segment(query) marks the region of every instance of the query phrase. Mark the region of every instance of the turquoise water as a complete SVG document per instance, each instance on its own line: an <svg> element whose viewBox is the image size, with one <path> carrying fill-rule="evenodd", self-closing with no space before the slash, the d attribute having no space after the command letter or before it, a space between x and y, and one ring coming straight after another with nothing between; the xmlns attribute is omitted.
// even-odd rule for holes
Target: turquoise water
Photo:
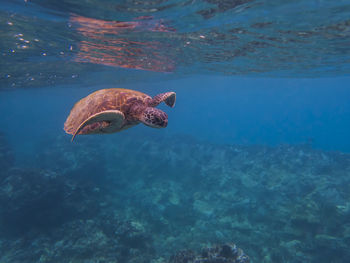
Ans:
<svg viewBox="0 0 350 263"><path fill-rule="evenodd" d="M178 1L154 0L150 1L72 0L57 1L31 0L3 0L0 6L0 50L1 54L0 99L0 263L28 262L139 263L248 262L247 255L251 262L335 262L348 262L350 242L350 130L350 48L350 1L262 1L252 0L232 1L198 0ZM154 129L141 124L119 133L104 135L78 135L73 143L63 129L63 125L74 104L96 90L116 87L141 91L152 97L168 91L177 92L176 106L172 109L163 103L156 107L168 114L168 126L164 129Z"/></svg>

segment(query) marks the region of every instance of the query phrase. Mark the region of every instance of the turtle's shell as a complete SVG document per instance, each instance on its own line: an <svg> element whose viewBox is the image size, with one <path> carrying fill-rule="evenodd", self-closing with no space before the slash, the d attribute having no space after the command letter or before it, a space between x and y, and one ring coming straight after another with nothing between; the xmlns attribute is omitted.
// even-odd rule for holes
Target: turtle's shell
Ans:
<svg viewBox="0 0 350 263"><path fill-rule="evenodd" d="M77 102L72 109L64 125L64 129L67 133L72 134L77 130L81 123L94 114L107 110L118 110L124 113L125 117L125 122L121 130L127 126L133 125L138 123L133 117L130 111L130 107L132 103L138 101L142 103L148 103L152 98L145 94L137 91L125 89L115 88L111 89L105 89L99 90L91 94Z"/></svg>

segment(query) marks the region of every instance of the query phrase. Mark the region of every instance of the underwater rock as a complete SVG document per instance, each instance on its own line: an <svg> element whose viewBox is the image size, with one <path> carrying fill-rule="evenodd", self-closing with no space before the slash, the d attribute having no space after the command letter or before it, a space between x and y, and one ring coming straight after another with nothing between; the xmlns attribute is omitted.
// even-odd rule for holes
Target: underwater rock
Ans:
<svg viewBox="0 0 350 263"><path fill-rule="evenodd" d="M210 217L214 212L214 207L212 207L207 203L204 201L199 200L195 200L193 204L194 209L200 213L206 216Z"/></svg>
<svg viewBox="0 0 350 263"><path fill-rule="evenodd" d="M147 263L154 255L154 251L152 245L152 239L138 223L133 221L122 220L108 213L102 213L99 217L92 220L76 220L64 225L56 234L55 240L60 240L60 246L56 248L56 254L51 256L58 261L64 258L75 258L79 262L87 262L83 260L91 260L91 262L117 262L134 262ZM71 257L67 257L67 252L70 253Z"/></svg>
<svg viewBox="0 0 350 263"><path fill-rule="evenodd" d="M49 136L45 137L41 142L40 147L41 151L35 156L35 167L38 167L42 169L53 171L61 175L65 175L75 181L81 183L86 183L88 182L96 186L101 184L105 178L105 170L106 164L104 147L101 143L101 138L96 137L94 138L87 136L81 136L77 142L73 144L70 140L70 135L60 136L55 137Z"/></svg>
<svg viewBox="0 0 350 263"><path fill-rule="evenodd" d="M70 180L54 172L42 170L13 168L7 173L5 178L0 183L0 233L11 235L24 235L34 230L45 231L62 224L76 217L87 217L95 215L99 209L99 192L89 186L83 185L73 185Z"/></svg>
<svg viewBox="0 0 350 263"><path fill-rule="evenodd" d="M241 249L236 247L236 245L231 243L226 244L213 246L215 247L204 248L200 254L197 254L190 250L181 251L171 257L168 263L248 263L250 262L249 258Z"/></svg>
<svg viewBox="0 0 350 263"><path fill-rule="evenodd" d="M28 262L28 258L33 262L51 263L54 262L73 262L77 263L96 262L119 262L142 263L149 263L154 256L154 250L152 246L152 240L151 236L147 234L145 229L136 222L122 220L108 212L102 212L93 219L83 219L73 220L64 224L59 228L53 229L49 234L43 233L37 233L33 242L28 242L28 239L24 237L5 239L0 246L3 250L0 256L0 261L5 263L16 262ZM11 255L11 251L17 252Z"/></svg>

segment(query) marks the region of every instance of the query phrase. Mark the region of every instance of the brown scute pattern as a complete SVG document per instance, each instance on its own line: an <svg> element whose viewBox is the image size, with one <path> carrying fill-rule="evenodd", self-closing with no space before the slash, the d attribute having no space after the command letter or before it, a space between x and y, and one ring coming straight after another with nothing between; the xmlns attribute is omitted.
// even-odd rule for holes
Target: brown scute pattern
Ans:
<svg viewBox="0 0 350 263"><path fill-rule="evenodd" d="M72 109L64 125L64 130L69 134L74 134L74 133L81 123L92 115L106 110L119 110L123 112L127 116L128 113L123 111L127 111L129 104L136 100L140 100L140 102L148 101L152 98L143 93L137 91L117 88L111 89L105 89L99 90L91 94L77 102ZM86 128L86 130L91 130L91 126L90 128ZM82 130L79 134L82 134Z"/></svg>

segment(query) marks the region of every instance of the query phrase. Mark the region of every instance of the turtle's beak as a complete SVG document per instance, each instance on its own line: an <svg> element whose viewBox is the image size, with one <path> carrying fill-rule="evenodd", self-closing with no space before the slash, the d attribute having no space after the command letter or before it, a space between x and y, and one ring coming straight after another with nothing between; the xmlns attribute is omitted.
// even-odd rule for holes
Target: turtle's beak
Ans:
<svg viewBox="0 0 350 263"><path fill-rule="evenodd" d="M167 127L168 123L168 119L164 119L166 120L161 121L159 126L157 127L159 128L163 128Z"/></svg>

